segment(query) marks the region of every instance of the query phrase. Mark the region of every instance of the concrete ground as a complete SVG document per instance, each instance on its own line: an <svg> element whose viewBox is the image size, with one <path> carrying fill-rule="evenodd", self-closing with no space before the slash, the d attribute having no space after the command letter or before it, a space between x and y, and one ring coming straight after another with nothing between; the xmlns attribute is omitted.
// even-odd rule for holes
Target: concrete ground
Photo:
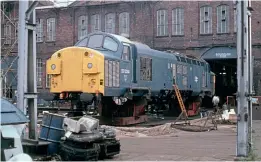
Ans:
<svg viewBox="0 0 261 162"><path fill-rule="evenodd" d="M217 161L224 160L229 161L234 159L236 152L236 137L235 126L225 126L221 125L218 130L207 132L187 132L179 131L176 133L164 136L152 137L121 137L121 154L116 156L112 159L108 159L110 160L121 161L134 160L140 161L149 160L153 161L160 160L164 161L168 160L183 161L190 161L194 160L201 161Z"/></svg>

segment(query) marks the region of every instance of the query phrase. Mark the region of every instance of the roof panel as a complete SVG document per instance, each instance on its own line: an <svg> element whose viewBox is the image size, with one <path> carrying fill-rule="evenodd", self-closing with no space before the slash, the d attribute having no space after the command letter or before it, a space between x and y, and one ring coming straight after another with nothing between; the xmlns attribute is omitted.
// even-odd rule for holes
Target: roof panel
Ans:
<svg viewBox="0 0 261 162"><path fill-rule="evenodd" d="M1 98L1 125L9 125L20 124L29 122L28 118L25 116L23 112L14 105L5 99Z"/></svg>

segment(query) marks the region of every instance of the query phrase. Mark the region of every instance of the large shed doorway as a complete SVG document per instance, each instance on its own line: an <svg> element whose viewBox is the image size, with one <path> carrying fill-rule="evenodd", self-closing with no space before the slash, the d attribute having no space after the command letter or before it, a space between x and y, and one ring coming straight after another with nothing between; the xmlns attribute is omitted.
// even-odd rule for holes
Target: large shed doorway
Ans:
<svg viewBox="0 0 261 162"><path fill-rule="evenodd" d="M237 69L237 61L236 48L222 47L214 47L204 53L201 57L203 59L207 61L210 65L211 71L216 74L215 91L215 95L219 96L220 98L220 104L224 104L226 101L227 96L233 96L237 91L237 73L236 75Z"/></svg>

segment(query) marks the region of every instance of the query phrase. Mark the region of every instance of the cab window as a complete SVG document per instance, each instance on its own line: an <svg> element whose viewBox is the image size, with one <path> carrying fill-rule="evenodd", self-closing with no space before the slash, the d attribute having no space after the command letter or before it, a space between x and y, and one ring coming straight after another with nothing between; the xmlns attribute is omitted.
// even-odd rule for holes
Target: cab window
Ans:
<svg viewBox="0 0 261 162"><path fill-rule="evenodd" d="M103 39L103 35L94 35L90 36L88 43L88 46L86 47L93 48L98 48L102 46Z"/></svg>
<svg viewBox="0 0 261 162"><path fill-rule="evenodd" d="M75 46L82 47L86 47L87 43L87 37L83 39L78 42L77 42Z"/></svg>
<svg viewBox="0 0 261 162"><path fill-rule="evenodd" d="M124 44L123 48L123 52L121 58L123 60L129 61L130 59L130 47L129 46L125 46Z"/></svg>
<svg viewBox="0 0 261 162"><path fill-rule="evenodd" d="M116 41L109 37L105 37L104 41L103 48L116 52L118 49L118 43Z"/></svg>

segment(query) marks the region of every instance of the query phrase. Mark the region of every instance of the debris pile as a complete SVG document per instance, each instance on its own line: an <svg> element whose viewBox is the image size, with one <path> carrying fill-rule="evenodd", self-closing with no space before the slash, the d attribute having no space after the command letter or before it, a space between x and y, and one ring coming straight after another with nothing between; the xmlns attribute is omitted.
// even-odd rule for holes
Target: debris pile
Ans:
<svg viewBox="0 0 261 162"><path fill-rule="evenodd" d="M78 120L74 120L70 118L63 116L55 114L49 113L45 113L43 117L43 121L41 127L40 135L39 139L50 142L48 145L47 154L50 159L54 154L59 155L60 161L87 161L91 160L94 161L102 159L116 155L120 153L120 141L116 139L116 135L115 131L109 128L104 128L99 126L99 120L89 116L83 116Z"/></svg>
<svg viewBox="0 0 261 162"><path fill-rule="evenodd" d="M166 124L158 126L148 128L144 127L121 127L103 126L104 127L114 129L116 132L117 136L123 136L136 137L140 137L157 136L169 135L175 133L179 132L178 131L177 129L171 127L171 123L166 123Z"/></svg>
<svg viewBox="0 0 261 162"><path fill-rule="evenodd" d="M64 119L64 128L66 132L60 144L60 155L63 161L81 161L96 160L101 159L119 154L120 150L120 144L118 140L116 140L116 134L112 129L108 128L104 128L99 126L99 121L96 119L88 116L84 116L78 121L67 118Z"/></svg>

